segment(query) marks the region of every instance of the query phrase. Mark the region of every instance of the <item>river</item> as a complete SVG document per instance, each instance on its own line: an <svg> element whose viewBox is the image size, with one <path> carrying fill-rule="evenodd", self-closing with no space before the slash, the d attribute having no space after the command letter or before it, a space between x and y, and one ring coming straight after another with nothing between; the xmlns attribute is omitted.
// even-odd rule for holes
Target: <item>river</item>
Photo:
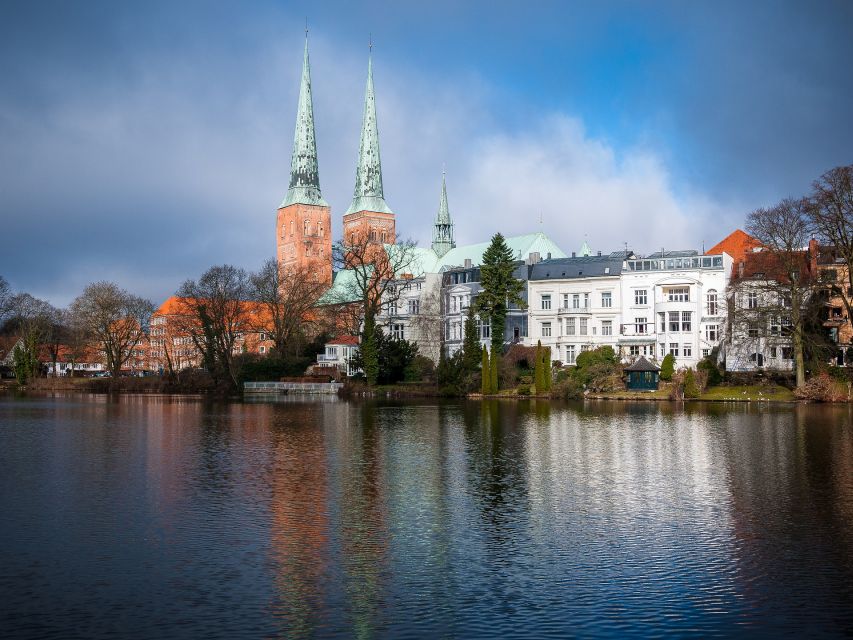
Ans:
<svg viewBox="0 0 853 640"><path fill-rule="evenodd" d="M283 637L430 638L690 636L841 636L853 632L853 414L849 407L730 404L483 402L379 403L330 400L269 403L213 403L179 396L72 396L0 398L0 636L6 638L244 638Z"/></svg>

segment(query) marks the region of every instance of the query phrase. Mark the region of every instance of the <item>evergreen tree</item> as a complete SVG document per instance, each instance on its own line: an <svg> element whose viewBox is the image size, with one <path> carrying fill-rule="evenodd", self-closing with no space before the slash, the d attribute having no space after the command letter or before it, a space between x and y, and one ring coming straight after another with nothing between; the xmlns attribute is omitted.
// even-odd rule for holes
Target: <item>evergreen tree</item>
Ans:
<svg viewBox="0 0 853 640"><path fill-rule="evenodd" d="M482 353L481 376L481 391L483 395L487 395L490 393L491 385L491 381L489 361L489 354L485 346L482 346Z"/></svg>
<svg viewBox="0 0 853 640"><path fill-rule="evenodd" d="M692 369L686 369L684 380L684 398L697 398L700 396L700 392L694 373Z"/></svg>
<svg viewBox="0 0 853 640"><path fill-rule="evenodd" d="M667 354L664 358L661 364L660 379L666 381L671 381L674 375L675 359L672 354Z"/></svg>
<svg viewBox="0 0 853 640"><path fill-rule="evenodd" d="M544 384L542 372L542 350L541 341L537 341L537 344L535 352L534 365L534 384L537 394L544 392Z"/></svg>
<svg viewBox="0 0 853 640"><path fill-rule="evenodd" d="M475 314L474 306L470 304L464 326L463 355L463 362L466 373L475 373L480 365L480 345Z"/></svg>
<svg viewBox="0 0 853 640"><path fill-rule="evenodd" d="M484 253L481 268L481 282L482 290L476 300L477 311L489 318L491 325L491 353L500 355L503 346L508 304L513 304L523 307L525 301L520 297L525 284L513 276L516 261L502 234L498 233L493 236L490 246Z"/></svg>
<svg viewBox="0 0 853 640"><path fill-rule="evenodd" d="M366 313L360 348L363 369L368 385L372 386L377 383L379 371L379 362L375 318L373 313Z"/></svg>
<svg viewBox="0 0 853 640"><path fill-rule="evenodd" d="M497 394L499 390L499 378L498 374L501 356L499 351L492 351L490 361L490 389L492 394Z"/></svg>
<svg viewBox="0 0 853 640"><path fill-rule="evenodd" d="M543 391L550 392L552 385L552 377L551 354L551 346L543 348L542 378L543 376Z"/></svg>

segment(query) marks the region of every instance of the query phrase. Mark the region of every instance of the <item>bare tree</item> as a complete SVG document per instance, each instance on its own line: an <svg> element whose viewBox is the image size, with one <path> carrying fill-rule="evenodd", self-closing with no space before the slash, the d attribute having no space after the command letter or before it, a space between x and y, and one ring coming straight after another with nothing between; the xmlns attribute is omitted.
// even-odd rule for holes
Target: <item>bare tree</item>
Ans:
<svg viewBox="0 0 853 640"><path fill-rule="evenodd" d="M749 271L734 278L731 287L729 307L730 317L730 331L734 340L739 337L742 344L750 344L753 340L768 338L767 343L773 345L791 344L797 387L805 383L804 348L809 317L808 310L815 281L806 247L810 238L807 200L787 199L772 207L756 209L747 216L747 231L763 245L764 251L747 256Z"/></svg>
<svg viewBox="0 0 853 640"><path fill-rule="evenodd" d="M204 364L216 383L225 382L236 388L237 380L234 357L238 339L247 331L253 330L247 309L247 303L251 290L248 276L245 270L229 265L210 267L197 281L187 280L178 290L180 313L177 319L183 332L190 337L201 355Z"/></svg>
<svg viewBox="0 0 853 640"><path fill-rule="evenodd" d="M417 265L415 245L412 241L398 241L390 245L377 243L366 229L360 232L354 232L333 246L333 258L338 273L331 291L324 298L324 302L342 307L348 306L355 311L355 318L349 317L350 323L354 320L361 322L361 355L368 384L375 384L379 371L376 335L376 319L383 305L395 305L401 294L400 280L407 276L411 276Z"/></svg>
<svg viewBox="0 0 853 640"><path fill-rule="evenodd" d="M250 276L252 295L255 301L259 303L260 311L253 319L256 330L268 333L279 356L283 356L288 348L293 350L305 336L306 331L317 325L319 319L316 307L317 302L329 286L326 282L316 277L316 270L303 266L282 266L273 258L266 261L258 272Z"/></svg>
<svg viewBox="0 0 853 640"><path fill-rule="evenodd" d="M846 272L842 281L826 282L834 295L842 299L847 311L847 317L853 320L853 297L850 293L853 289L853 165L837 167L823 174L813 185L812 193L809 199L809 218L817 235L822 242L828 245L833 254L842 261Z"/></svg>
<svg viewBox="0 0 853 640"><path fill-rule="evenodd" d="M11 314L12 308L12 299L13 297L10 285L6 279L2 276L0 276L0 327Z"/></svg>
<svg viewBox="0 0 853 640"><path fill-rule="evenodd" d="M34 297L28 293L22 293L11 297L9 304L11 311L11 323L17 336L21 341L14 354L16 369L19 379L22 383L31 378L38 376L40 367L40 355L39 350L49 335L56 310L48 302Z"/></svg>
<svg viewBox="0 0 853 640"><path fill-rule="evenodd" d="M102 281L88 285L82 294L73 301L70 308L76 324L84 328L103 355L106 365L112 376L118 376L123 365L130 359L133 349L143 342L154 307L152 302L132 294L110 282Z"/></svg>

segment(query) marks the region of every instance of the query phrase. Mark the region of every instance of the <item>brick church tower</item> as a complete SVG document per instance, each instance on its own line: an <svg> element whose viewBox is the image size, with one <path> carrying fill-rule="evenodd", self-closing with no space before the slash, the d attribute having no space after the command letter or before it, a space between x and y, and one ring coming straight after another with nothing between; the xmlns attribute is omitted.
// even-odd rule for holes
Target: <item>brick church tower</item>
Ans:
<svg viewBox="0 0 853 640"><path fill-rule="evenodd" d="M308 270L321 281L332 284L332 235L330 206L322 197L320 189L314 124L307 36L306 40L292 155L289 189L278 210L276 227L277 259L281 267Z"/></svg>
<svg viewBox="0 0 853 640"><path fill-rule="evenodd" d="M381 162L380 156L371 56L369 61L361 137L353 199L343 218L344 241L350 241L354 238L361 238L365 233L372 242L394 244L396 240L395 216L384 200Z"/></svg>

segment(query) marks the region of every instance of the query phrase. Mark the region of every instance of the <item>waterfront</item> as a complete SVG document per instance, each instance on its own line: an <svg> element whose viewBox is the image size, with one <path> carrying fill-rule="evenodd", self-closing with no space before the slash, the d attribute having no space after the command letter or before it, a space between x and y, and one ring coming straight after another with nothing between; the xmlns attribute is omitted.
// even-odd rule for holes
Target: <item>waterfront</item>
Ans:
<svg viewBox="0 0 853 640"><path fill-rule="evenodd" d="M853 627L853 419L848 406L777 406L593 402L566 406L547 402L353 403L339 401L213 404L190 398L130 396L0 397L0 567L0 635L7 637L504 637L664 635L842 635Z"/></svg>

